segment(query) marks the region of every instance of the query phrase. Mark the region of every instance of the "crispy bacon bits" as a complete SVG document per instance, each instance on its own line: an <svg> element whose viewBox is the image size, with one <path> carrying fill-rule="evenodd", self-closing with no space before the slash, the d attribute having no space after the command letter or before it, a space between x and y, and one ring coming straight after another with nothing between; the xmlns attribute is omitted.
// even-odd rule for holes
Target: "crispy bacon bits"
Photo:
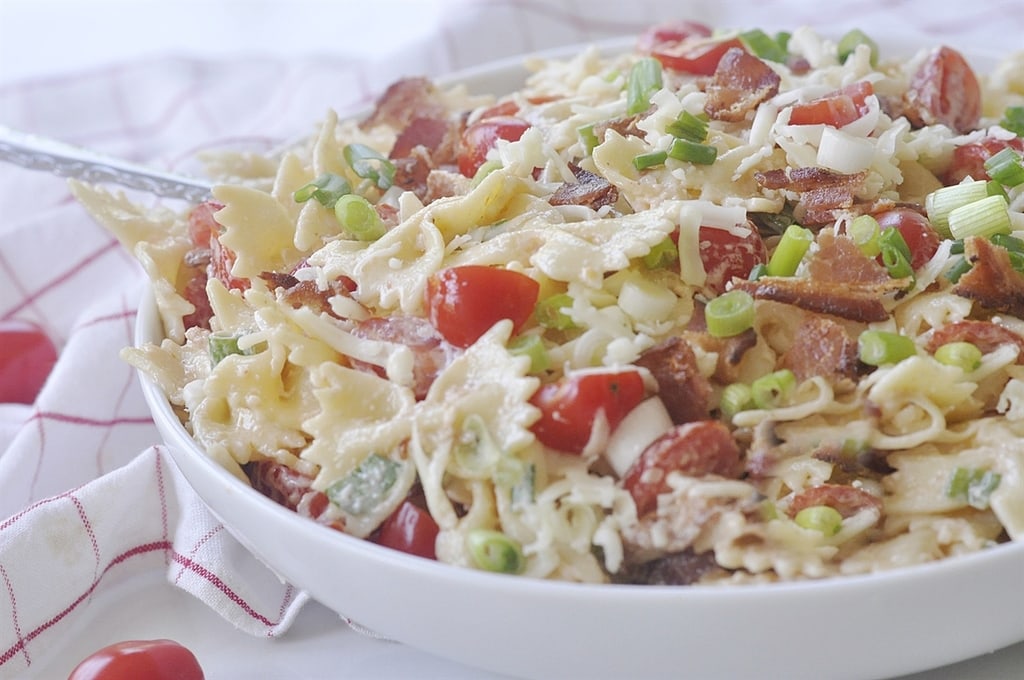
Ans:
<svg viewBox="0 0 1024 680"><path fill-rule="evenodd" d="M799 199L794 209L794 216L804 226L815 226L829 224L835 221L838 211L851 209L855 206L857 191L861 188L867 173L844 174L818 167L803 167L799 168L776 169L755 173L755 180L765 189L779 189L793 192L799 195Z"/></svg>
<svg viewBox="0 0 1024 680"><path fill-rule="evenodd" d="M732 47L723 55L706 89L708 96L704 111L713 119L731 122L741 122L762 103L778 93L781 81L780 76L766 63L738 47Z"/></svg>
<svg viewBox="0 0 1024 680"><path fill-rule="evenodd" d="M965 258L972 264L971 269L962 275L953 289L953 293L972 300L988 310L1006 313L1019 318L1024 316L1024 276L1015 270L1006 250L991 243L987 238L973 236L965 239L964 248Z"/></svg>
<svg viewBox="0 0 1024 680"><path fill-rule="evenodd" d="M687 341L680 337L673 337L644 352L636 362L638 366L648 369L658 384L660 397L674 424L681 424L708 418L711 407L712 389L710 382L700 373L695 353Z"/></svg>
<svg viewBox="0 0 1024 680"><path fill-rule="evenodd" d="M549 199L550 205L580 205L596 210L602 207L612 205L618 200L619 193L618 188L606 179L596 174L580 168L572 168L577 182L565 182L555 191Z"/></svg>
<svg viewBox="0 0 1024 680"><path fill-rule="evenodd" d="M799 326L795 335L793 344L782 357L781 366L793 371L798 380L802 381L815 376L823 377L834 385L851 382L856 379L859 366L857 344L840 323L825 317L808 316Z"/></svg>

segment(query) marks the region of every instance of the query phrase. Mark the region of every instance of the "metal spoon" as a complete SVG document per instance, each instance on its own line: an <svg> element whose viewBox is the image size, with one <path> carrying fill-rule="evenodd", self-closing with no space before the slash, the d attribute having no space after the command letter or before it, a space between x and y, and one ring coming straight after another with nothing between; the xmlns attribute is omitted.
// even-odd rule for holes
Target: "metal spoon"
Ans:
<svg viewBox="0 0 1024 680"><path fill-rule="evenodd" d="M152 168L104 155L52 139L13 130L0 125L0 161L8 162L29 169L43 171L63 177L73 178L92 183L114 183L125 187L149 192L162 197L182 199L197 203L210 197L211 184L204 180L160 171Z"/></svg>

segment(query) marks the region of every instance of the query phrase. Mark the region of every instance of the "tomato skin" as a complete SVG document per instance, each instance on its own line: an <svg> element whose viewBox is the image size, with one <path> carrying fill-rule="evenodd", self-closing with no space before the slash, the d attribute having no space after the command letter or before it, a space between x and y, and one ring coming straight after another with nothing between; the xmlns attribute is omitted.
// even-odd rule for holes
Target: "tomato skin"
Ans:
<svg viewBox="0 0 1024 680"><path fill-rule="evenodd" d="M53 343L41 328L30 322L18 320L0 321L0 403L13 403L30 404L34 402L57 360L57 350Z"/></svg>
<svg viewBox="0 0 1024 680"><path fill-rule="evenodd" d="M664 43L652 49L650 54L666 68L682 73L694 75L710 76L714 74L723 55L730 49L735 47L746 51L744 44L737 38L722 40L701 39L686 39L676 43Z"/></svg>
<svg viewBox="0 0 1024 680"><path fill-rule="evenodd" d="M694 21L684 20L675 20L651 26L641 34L637 42L637 51L647 54L651 54L657 50L675 45L692 38L709 38L712 34L712 30L708 25Z"/></svg>
<svg viewBox="0 0 1024 680"><path fill-rule="evenodd" d="M941 239L927 218L911 208L895 208L874 215L881 229L898 228L911 253L911 265L913 269L917 270L930 260L938 249Z"/></svg>
<svg viewBox="0 0 1024 680"><path fill-rule="evenodd" d="M743 236L739 236L728 230L715 227L701 226L698 235L700 255L706 274L705 288L716 295L722 294L733 277L748 278L752 269L759 264L766 264L768 257L767 248L760 234L755 226L748 222L749 233Z"/></svg>
<svg viewBox="0 0 1024 680"><path fill-rule="evenodd" d="M531 429L539 441L547 447L568 453L581 454L590 438L592 429L599 412L603 412L611 432L624 417L646 397L646 389L640 372L632 368L617 371L581 373L567 376L556 382L542 385L530 401L541 410L541 416Z"/></svg>
<svg viewBox="0 0 1024 680"><path fill-rule="evenodd" d="M975 129L979 122L982 109L982 94L980 84L970 65L961 53L946 46L941 46L933 51L912 76L905 98L905 114L912 123L919 126L941 123L962 134Z"/></svg>
<svg viewBox="0 0 1024 680"><path fill-rule="evenodd" d="M449 343L461 348L469 347L497 322L509 318L513 323L513 333L517 333L530 318L539 296L539 283L526 275L512 270L480 265L466 265L449 268L436 273L428 279L426 289L426 304L428 320Z"/></svg>
<svg viewBox="0 0 1024 680"><path fill-rule="evenodd" d="M429 559L436 559L435 547L439 526L429 513L409 500L405 500L382 524L375 535L374 542L390 548Z"/></svg>
<svg viewBox="0 0 1024 680"><path fill-rule="evenodd" d="M869 81L859 81L830 94L808 102L794 105L791 111L790 124L799 125L823 124L838 128L842 127L858 119L867 112L866 101L867 97L874 94L873 87Z"/></svg>
<svg viewBox="0 0 1024 680"><path fill-rule="evenodd" d="M980 141L964 144L955 148L951 162L942 179L944 185L949 186L959 183L969 176L975 180L989 180L990 178L984 166L986 160L1008 146L1019 152L1024 152L1024 141L1019 136L1006 140L988 137Z"/></svg>
<svg viewBox="0 0 1024 680"><path fill-rule="evenodd" d="M509 115L499 115L479 120L468 126L461 136L457 162L460 173L467 177L473 177L486 160L487 154L496 144L499 138L510 142L518 141L531 125L528 121Z"/></svg>
<svg viewBox="0 0 1024 680"><path fill-rule="evenodd" d="M188 231L191 242L196 247L205 248L210 246L211 235L219 232L220 226L213 215L225 206L217 201L206 201L196 205L190 212L188 216Z"/></svg>
<svg viewBox="0 0 1024 680"><path fill-rule="evenodd" d="M150 680L204 680L204 674L198 661L192 652L175 641L164 639L154 640L133 640L116 643L99 650L85 659L72 670L68 680L136 680L143 678Z"/></svg>

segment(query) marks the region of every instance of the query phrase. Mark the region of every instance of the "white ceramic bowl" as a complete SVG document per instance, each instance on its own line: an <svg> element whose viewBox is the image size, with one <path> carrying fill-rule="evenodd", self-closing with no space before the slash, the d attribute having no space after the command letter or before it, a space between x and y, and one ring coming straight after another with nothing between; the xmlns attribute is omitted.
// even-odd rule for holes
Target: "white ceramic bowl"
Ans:
<svg viewBox="0 0 1024 680"><path fill-rule="evenodd" d="M875 575L776 585L669 587L573 584L526 579L457 568L400 553L326 528L301 517L241 483L203 453L180 424L161 391L143 377L143 391L172 456L189 483L228 529L279 575L333 609L382 634L416 648L469 665L524 678L653 678L657 677L830 679L891 677L948 664L1024 640L1024 544L1006 544L981 553ZM507 91L521 83L524 73L518 58L459 75L458 80L480 90ZM151 296L146 298L139 313L136 342L159 341L164 334Z"/></svg>

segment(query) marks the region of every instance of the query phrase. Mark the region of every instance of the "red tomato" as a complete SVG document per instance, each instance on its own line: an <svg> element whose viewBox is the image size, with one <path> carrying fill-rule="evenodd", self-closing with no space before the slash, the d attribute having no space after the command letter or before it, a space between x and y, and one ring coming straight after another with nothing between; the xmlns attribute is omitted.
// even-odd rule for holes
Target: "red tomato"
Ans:
<svg viewBox="0 0 1024 680"><path fill-rule="evenodd" d="M461 137L457 161L459 170L465 177L473 177L486 160L487 154L495 145L498 140L516 141L520 139L525 131L531 127L530 123L520 118L503 115L482 119L468 126Z"/></svg>
<svg viewBox="0 0 1024 680"><path fill-rule="evenodd" d="M57 352L55 346L43 330L30 322L17 320L0 321L0 403L15 403L30 404L34 402L57 360Z"/></svg>
<svg viewBox="0 0 1024 680"><path fill-rule="evenodd" d="M942 178L944 185L951 186L957 184L969 176L975 180L986 180L990 178L984 166L986 160L1008 146L1020 152L1024 150L1024 141L1017 137L1007 140L988 137L978 142L965 144L955 148L950 165Z"/></svg>
<svg viewBox="0 0 1024 680"><path fill-rule="evenodd" d="M699 232L699 243L700 257L707 275L705 287L717 296L725 291L726 285L733 277L748 278L752 269L757 265L766 263L768 256L767 248L755 225L748 222L749 233L740 237L728 230L715 227L701 226Z"/></svg>
<svg viewBox="0 0 1024 680"><path fill-rule="evenodd" d="M194 654L183 646L173 640L134 640L113 644L98 651L88 657L72 670L68 680L136 680L143 678L150 680L204 680L204 673Z"/></svg>
<svg viewBox="0 0 1024 680"><path fill-rule="evenodd" d="M497 322L504 319L513 320L513 333L518 332L531 316L539 296L539 284L528 276L512 270L479 265L465 265L442 270L428 278L426 290L427 317L431 323L450 344L463 348L470 346Z"/></svg>
<svg viewBox="0 0 1024 680"><path fill-rule="evenodd" d="M656 509L658 495L670 490L667 480L668 473L675 471L693 477L715 474L732 478L738 476L742 469L739 449L728 428L719 421L705 420L679 425L660 436L645 449L623 477L622 485L633 497L640 516ZM658 470L659 474L653 474L651 470Z"/></svg>
<svg viewBox="0 0 1024 680"><path fill-rule="evenodd" d="M651 55L654 51L673 46L693 38L708 38L713 34L710 27L702 23L685 20L677 20L651 26L640 35L637 44L637 51Z"/></svg>
<svg viewBox="0 0 1024 680"><path fill-rule="evenodd" d="M931 259L939 247L941 238L932 226L927 218L911 208L894 208L874 215L882 230L893 228L898 228L911 253L911 265L914 270L918 269Z"/></svg>
<svg viewBox="0 0 1024 680"><path fill-rule="evenodd" d="M581 453L589 440L598 414L603 413L611 432L615 429L625 416L646 397L646 389L641 374L632 368L617 371L581 373L567 376L556 382L542 385L530 401L541 410L541 417L531 428L539 441L550 448L570 453Z"/></svg>
<svg viewBox="0 0 1024 680"><path fill-rule="evenodd" d="M429 512L406 499L397 510L383 522L374 539L378 544L411 554L430 559L436 559L435 548L436 539L439 532L439 527Z"/></svg>
<svg viewBox="0 0 1024 680"><path fill-rule="evenodd" d="M967 61L958 51L942 46L933 51L912 77L905 98L905 113L912 123L920 126L941 123L960 133L970 132L978 125L982 107L980 86L976 76Z"/></svg>
<svg viewBox="0 0 1024 680"><path fill-rule="evenodd" d="M791 111L790 124L797 125L823 124L838 128L842 127L858 119L867 111L866 98L874 93L871 82L861 81L847 86L838 91L812 101L794 105Z"/></svg>
<svg viewBox="0 0 1024 680"><path fill-rule="evenodd" d="M695 75L710 76L714 74L723 55L730 49L734 47L747 51L744 45L738 38L719 40L704 38L693 39L689 38L675 43L667 42L653 48L649 53L666 68L679 72Z"/></svg>

